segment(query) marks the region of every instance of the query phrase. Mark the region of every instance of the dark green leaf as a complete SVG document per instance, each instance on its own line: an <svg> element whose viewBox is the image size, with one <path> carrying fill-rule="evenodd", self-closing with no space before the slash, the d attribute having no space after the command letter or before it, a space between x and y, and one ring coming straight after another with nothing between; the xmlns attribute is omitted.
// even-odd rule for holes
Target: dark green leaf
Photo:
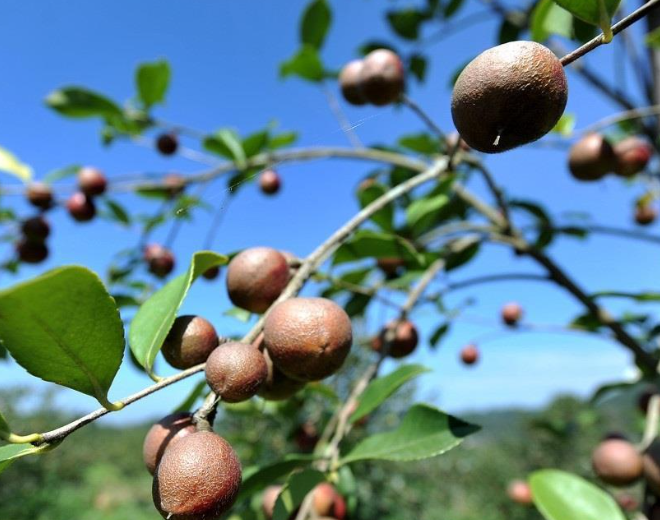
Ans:
<svg viewBox="0 0 660 520"><path fill-rule="evenodd" d="M412 74L416 77L419 82L423 82L425 80L428 66L428 61L426 57L420 54L415 54L410 57L409 64L409 69Z"/></svg>
<svg viewBox="0 0 660 520"><path fill-rule="evenodd" d="M140 307L140 302L134 296L123 294L112 294L112 297L115 301L116 306L120 309L126 307Z"/></svg>
<svg viewBox="0 0 660 520"><path fill-rule="evenodd" d="M370 41L364 44L359 47L358 52L360 55L364 56L373 51L379 49L387 49L399 54L394 46L386 42L374 40L375 41Z"/></svg>
<svg viewBox="0 0 660 520"><path fill-rule="evenodd" d="M121 223L127 226L131 224L131 220L129 215L125 209L118 203L110 199L106 199L104 201L107 207L109 217L113 220Z"/></svg>
<svg viewBox="0 0 660 520"><path fill-rule="evenodd" d="M319 49L323 46L324 41L331 24L332 19L332 15L329 4L324 0L313 0L306 8L302 17L300 29L300 33L301 43Z"/></svg>
<svg viewBox="0 0 660 520"><path fill-rule="evenodd" d="M212 135L205 138L203 142L203 147L209 151L227 158L236 161L240 167L245 164L246 156L241 140L235 131L228 129L220 129Z"/></svg>
<svg viewBox="0 0 660 520"><path fill-rule="evenodd" d="M359 401L359 405L350 417L350 422L355 422L369 414L377 408L407 382L431 370L421 365L404 365L388 375L377 378L370 383Z"/></svg>
<svg viewBox="0 0 660 520"><path fill-rule="evenodd" d="M599 291L591 295L592 298L611 297L622 298L626 298L638 301L639 302L660 302L660 293L649 291L642 292L638 293L627 292L623 291Z"/></svg>
<svg viewBox="0 0 660 520"><path fill-rule="evenodd" d="M450 252L445 259L445 271L449 271L465 265L477 255L480 249L480 242L476 241L474 243L463 249L459 252Z"/></svg>
<svg viewBox="0 0 660 520"><path fill-rule="evenodd" d="M573 320L569 325L570 329L571 328L593 332L597 331L603 326L600 320L595 316L589 313L587 313L574 318Z"/></svg>
<svg viewBox="0 0 660 520"><path fill-rule="evenodd" d="M272 150L282 148L288 146L292 144L297 140L298 136L297 132L283 132L270 137L268 144L268 148Z"/></svg>
<svg viewBox="0 0 660 520"><path fill-rule="evenodd" d="M392 29L396 34L405 39L412 40L418 39L421 24L430 17L427 13L411 8L397 11L389 11L387 14L387 18Z"/></svg>
<svg viewBox="0 0 660 520"><path fill-rule="evenodd" d="M117 307L97 275L82 267L71 266L55 269L27 282L19 284L0 293L0 339L18 363L34 376L65 386L97 398L104 406L108 406L107 393L122 360L124 349L124 330Z"/></svg>
<svg viewBox="0 0 660 520"><path fill-rule="evenodd" d="M599 404L613 394L615 395L630 390L637 389L641 386L639 381L630 382L626 381L621 382L617 382L604 384L598 387L588 402L595 406Z"/></svg>
<svg viewBox="0 0 660 520"><path fill-rule="evenodd" d="M388 234L369 230L359 230L335 252L333 259L333 265L369 258L379 258L394 257L401 258L414 263L419 261L418 256L412 244L403 238Z"/></svg>
<svg viewBox="0 0 660 520"><path fill-rule="evenodd" d="M464 0L451 0L445 5L443 13L445 18L450 18L459 11L464 4Z"/></svg>
<svg viewBox="0 0 660 520"><path fill-rule="evenodd" d="M420 133L418 134L409 134L401 137L398 142L400 146L424 155L431 155L440 153L441 149L439 140L427 133Z"/></svg>
<svg viewBox="0 0 660 520"><path fill-rule="evenodd" d="M344 307L347 314L352 318L363 315L367 307L371 301L371 297L367 295L359 294L353 294Z"/></svg>
<svg viewBox="0 0 660 520"><path fill-rule="evenodd" d="M442 189L439 193L434 190L429 195L415 200L410 204L406 210L406 223L413 237L417 237L426 231L432 223L437 221L436 217L439 215L441 209L449 203L449 198Z"/></svg>
<svg viewBox="0 0 660 520"><path fill-rule="evenodd" d="M289 60L281 64L280 69L280 76L284 78L294 75L306 80L313 82L318 82L324 79L324 68L316 49L308 45L303 45L296 55Z"/></svg>
<svg viewBox="0 0 660 520"><path fill-rule="evenodd" d="M593 25L600 26L601 14L599 8L600 0L555 0L558 4L578 18ZM606 19L611 20L618 7L621 0L602 0L606 9Z"/></svg>
<svg viewBox="0 0 660 520"><path fill-rule="evenodd" d="M208 251L201 251L194 254L189 268L187 272L173 279L148 299L140 308L132 322L129 331L129 342L131 350L140 363L148 372L152 374L153 363L176 317L177 312L184 300L192 283L204 272L211 267L226 264L228 260L226 256Z"/></svg>
<svg viewBox="0 0 660 520"><path fill-rule="evenodd" d="M291 517L310 491L320 483L325 481L325 475L318 470L310 469L306 469L293 474L289 477L276 501L273 514L273 520L287 520Z"/></svg>
<svg viewBox="0 0 660 520"><path fill-rule="evenodd" d="M239 502L270 485L279 478L289 473L295 469L306 466L316 458L311 455L289 455L283 460L275 463L260 467L254 466L246 468L243 472L243 479L237 501Z"/></svg>
<svg viewBox="0 0 660 520"><path fill-rule="evenodd" d="M244 151L246 157L251 157L257 154L262 151L267 147L269 140L269 136L268 131L260 131L250 135L243 140L242 144L242 148Z"/></svg>
<svg viewBox="0 0 660 520"><path fill-rule="evenodd" d="M154 61L156 62L144 63L137 68L135 80L138 94L138 98L146 109L148 109L155 104L164 102L166 93L169 86L171 74L170 66L168 62L164 60Z"/></svg>
<svg viewBox="0 0 660 520"><path fill-rule="evenodd" d="M501 23L498 35L498 43L501 44L507 43L513 41L519 40L522 29L522 27L517 24L512 22L509 18L505 18Z"/></svg>
<svg viewBox="0 0 660 520"><path fill-rule="evenodd" d="M100 117L106 119L119 118L123 117L122 110L111 100L95 92L79 87L67 87L56 91L48 95L45 102L48 106L64 116L74 118L79 118Z"/></svg>
<svg viewBox="0 0 660 520"><path fill-rule="evenodd" d="M654 48L660 47L660 27L650 32L646 35L645 40L647 46Z"/></svg>
<svg viewBox="0 0 660 520"><path fill-rule="evenodd" d="M445 323L436 329L432 335L429 341L432 347L436 347L439 342L446 334L449 330L449 323Z"/></svg>
<svg viewBox="0 0 660 520"><path fill-rule="evenodd" d="M408 461L424 459L442 454L459 445L465 437L479 431L479 427L447 414L431 406L423 404L417 404L410 408L398 428L393 431L374 435L363 440L345 456L341 459L340 463L345 464L362 460L376 459L394 461Z"/></svg>
<svg viewBox="0 0 660 520"><path fill-rule="evenodd" d="M361 208L363 208L375 200L383 195L388 191L388 187L379 183L374 183L364 189L360 189L357 193ZM391 203L372 215L371 220L375 223L382 229L386 231L393 231L394 208Z"/></svg>

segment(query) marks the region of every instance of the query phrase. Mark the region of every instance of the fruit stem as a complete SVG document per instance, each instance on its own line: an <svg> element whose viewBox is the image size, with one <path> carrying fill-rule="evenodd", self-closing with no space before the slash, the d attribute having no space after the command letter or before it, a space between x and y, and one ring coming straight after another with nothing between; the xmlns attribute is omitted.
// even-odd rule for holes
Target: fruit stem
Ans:
<svg viewBox="0 0 660 520"><path fill-rule="evenodd" d="M0 438L10 443L15 444L40 443L44 440L41 434L35 433L23 436L15 434L8 432L0 432Z"/></svg>
<svg viewBox="0 0 660 520"><path fill-rule="evenodd" d="M608 12L605 4L605 0L598 0L599 8L599 18L600 16L599 24L603 33L602 38L602 42L606 44L610 43L613 39L614 35L612 31L611 21L611 17Z"/></svg>

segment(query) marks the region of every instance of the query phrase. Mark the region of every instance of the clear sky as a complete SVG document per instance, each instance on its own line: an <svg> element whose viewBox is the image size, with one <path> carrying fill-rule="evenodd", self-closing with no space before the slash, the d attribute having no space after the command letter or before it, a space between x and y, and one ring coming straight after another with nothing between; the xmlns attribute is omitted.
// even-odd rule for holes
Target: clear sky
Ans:
<svg viewBox="0 0 660 520"><path fill-rule="evenodd" d="M320 90L297 80L280 81L277 65L296 51L301 0L183 1L168 0L70 0L65 2L5 0L0 7L0 144L33 166L38 177L72 163L98 165L112 177L128 173L200 170L200 165L182 158L164 159L149 149L122 142L104 149L98 139L99 122L65 120L45 108L43 98L54 88L73 84L84 85L124 102L134 94L133 71L138 62L167 57L174 72L167 105L156 112L161 118L209 131L231 125L245 135L276 119L281 129L300 131L299 145L349 145ZM452 295L448 303L457 304L469 297L477 298L466 319L458 322L437 351L430 352L426 341L439 319L429 308L418 313L423 342L412 360L430 365L435 371L422 379L420 394L451 411L509 406L538 406L560 391L586 395L601 382L619 379L630 372L629 354L607 339L545 332L499 335L498 310L505 301L517 300L525 307L527 320L540 325L565 325L581 308L558 288L529 282L486 285ZM284 187L279 197L266 198L251 184L234 197L214 246L221 253L263 244L305 255L357 211L354 188L371 167L362 163L326 161L281 167ZM566 168L566 150L531 146L487 159L488 165L511 196L541 200L556 216L567 211L587 212L604 224L631 227L632 200L644 187L610 178L596 184L580 185L571 180ZM550 251L589 291L605 289L643 290L657 288L658 254L653 247L624 239L595 237L583 242L565 238ZM49 261L39 266L23 268L18 278L1 275L2 288L58 265L77 263L102 273L114 251L136 242L138 231L104 223L77 226L60 210L51 213L54 230ZM496 43L495 19L425 47L432 59L427 83L421 88L411 80L409 92L445 130L451 130L449 79L459 65ZM381 14L385 2L332 0L335 18L323 55L328 66L336 68L356 56L356 48L368 38L392 40ZM403 133L423 130L423 125L408 112L394 108L344 107L364 143L387 143ZM182 311L201 314L212 321L222 334L242 333L247 326L221 314L230 307L222 282L196 284ZM569 71L570 96L567 111L576 114L578 129L619 110L587 88L580 78ZM498 246L490 246L470 267L451 276L454 281L485 273L518 271L539 272L535 266ZM162 415L181 399L192 381L171 388L130 407L112 420ZM177 239L178 273L184 271L186 259L202 245L211 216L200 212L192 225L185 226ZM616 43L592 53L587 60L608 79L616 73L626 89L635 86L628 74L620 74L621 48ZM115 400L148 384L147 378L124 366L110 393ZM15 364L0 364L0 386L28 383L49 391L55 386L34 380ZM492 339L481 343L482 364L467 370L457 362L459 347L474 338ZM93 400L64 389L58 402L84 411L95 407ZM212 207L225 203L225 182L217 182L207 190ZM467 0L459 19L485 9L475 0ZM126 196L121 201L134 209L147 209L147 202ZM367 327L373 332L380 324L381 312L371 315ZM625 302L610 302L617 312L631 309ZM30 210L18 200L9 202L27 215ZM473 189L486 195L476 178Z"/></svg>

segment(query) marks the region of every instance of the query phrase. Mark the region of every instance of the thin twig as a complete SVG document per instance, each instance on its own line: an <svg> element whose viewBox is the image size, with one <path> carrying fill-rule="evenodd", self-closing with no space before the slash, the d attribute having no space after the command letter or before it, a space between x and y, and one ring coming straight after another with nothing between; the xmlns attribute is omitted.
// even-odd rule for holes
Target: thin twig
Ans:
<svg viewBox="0 0 660 520"><path fill-rule="evenodd" d="M400 97L400 101L414 112L428 127L431 131L435 133L440 140L445 141L446 137L444 132L442 130L424 110L414 101L410 97L403 93ZM460 139L456 140L460 142Z"/></svg>
<svg viewBox="0 0 660 520"><path fill-rule="evenodd" d="M364 148L363 144L354 129L343 110L336 97L324 81L322 88L327 99L330 109L337 120L343 133L344 133L351 145L356 148Z"/></svg>

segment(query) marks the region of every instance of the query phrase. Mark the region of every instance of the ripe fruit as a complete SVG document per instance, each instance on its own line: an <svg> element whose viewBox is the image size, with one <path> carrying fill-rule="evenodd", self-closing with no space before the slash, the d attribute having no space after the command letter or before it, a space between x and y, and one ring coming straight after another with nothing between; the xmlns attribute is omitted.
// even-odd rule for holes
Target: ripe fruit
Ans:
<svg viewBox="0 0 660 520"><path fill-rule="evenodd" d="M401 267L405 266L405 262L403 259L394 257L386 257L377 259L377 265L380 270L389 278L396 277Z"/></svg>
<svg viewBox="0 0 660 520"><path fill-rule="evenodd" d="M20 260L26 263L35 264L40 263L48 257L48 248L44 243L21 239L16 245L16 251Z"/></svg>
<svg viewBox="0 0 660 520"><path fill-rule="evenodd" d="M649 144L644 140L636 136L630 136L615 144L614 151L616 158L615 173L620 176L627 177L631 177L642 171L646 166L651 158L653 150Z"/></svg>
<svg viewBox="0 0 660 520"><path fill-rule="evenodd" d="M640 225L647 225L651 224L656 220L658 213L654 207L649 204L645 204L636 206L635 213L635 222Z"/></svg>
<svg viewBox="0 0 660 520"><path fill-rule="evenodd" d="M46 220L41 216L36 216L25 220L21 226L21 231L23 235L28 241L35 242L42 242L50 235L50 226Z"/></svg>
<svg viewBox="0 0 660 520"><path fill-rule="evenodd" d="M273 516L276 502L279 495L282 490L282 486L278 485L273 485L267 487L264 491L262 497L262 510L266 519L267 520L271 520Z"/></svg>
<svg viewBox="0 0 660 520"><path fill-rule="evenodd" d="M524 41L514 41L494 47L484 52L471 61L461 73L454 87L452 101L452 118L459 133L469 146L481 152L498 153L538 140L553 128L563 113L567 100L567 80L561 63L549 49L539 43Z"/></svg>
<svg viewBox="0 0 660 520"><path fill-rule="evenodd" d="M611 439L601 442L592 455L592 466L595 473L603 482L615 486L626 486L632 484L642 476L643 468L643 462L642 457L637 451L633 445L627 441L619 439Z"/></svg>
<svg viewBox="0 0 660 520"><path fill-rule="evenodd" d="M501 313L502 321L508 326L513 327L517 325L522 318L523 314L523 309L518 303L512 302L505 304L502 308Z"/></svg>
<svg viewBox="0 0 660 520"><path fill-rule="evenodd" d="M251 398L256 394L268 376L268 368L263 355L256 347L250 344L235 342L229 342L216 347L207 359L205 370L206 379L211 389L225 401L232 403L241 402Z"/></svg>
<svg viewBox="0 0 660 520"><path fill-rule="evenodd" d="M205 279L209 280L213 280L218 277L218 276L220 272L220 268L219 266L215 266L208 269L202 273L202 275Z"/></svg>
<svg viewBox="0 0 660 520"><path fill-rule="evenodd" d="M328 517L340 520L344 519L346 515L346 505L343 498L330 483L324 482L317 485L313 493L313 508L317 515L321 517Z"/></svg>
<svg viewBox="0 0 660 520"><path fill-rule="evenodd" d="M168 249L158 244L150 244L145 247L143 255L144 261L148 264L148 268L151 273L160 278L164 278L166 276L174 269L175 263L175 259L173 253Z"/></svg>
<svg viewBox="0 0 660 520"><path fill-rule="evenodd" d="M143 459L148 471L153 475L166 449L188 435L195 432L196 428L192 421L192 414L185 412L181 412L168 415L159 421L151 427L146 436L143 445Z"/></svg>
<svg viewBox="0 0 660 520"><path fill-rule="evenodd" d="M236 499L241 482L242 474L241 465L235 452L228 442L214 433L202 431L188 435L166 450L156 470L153 485L153 497L156 507L164 518L172 520L201 520L214 519L229 509Z"/></svg>
<svg viewBox="0 0 660 520"><path fill-rule="evenodd" d="M414 324L409 321L404 321L399 323L391 322L381 331L379 335L373 338L371 343L371 347L375 352L380 352L385 342L387 331L396 326L395 336L390 345L390 349L388 355L394 358L401 358L409 355L414 351L418 343L418 333Z"/></svg>
<svg viewBox="0 0 660 520"><path fill-rule="evenodd" d="M271 169L267 169L260 174L259 180L259 184L261 191L265 194L269 195L276 194L280 190L281 184L280 176L277 173L277 172Z"/></svg>
<svg viewBox="0 0 660 520"><path fill-rule="evenodd" d="M72 218L78 222L87 222L93 219L96 214L96 208L92 199L80 192L76 192L67 200L66 205L68 211Z"/></svg>
<svg viewBox="0 0 660 520"><path fill-rule="evenodd" d="M267 377L258 393L258 395L267 400L279 401L288 399L294 395L304 387L305 383L290 378L281 372L278 368L274 366L267 351L262 353L268 369Z"/></svg>
<svg viewBox="0 0 660 520"><path fill-rule="evenodd" d="M367 101L362 91L361 77L364 66L364 61L359 59L350 61L344 66L339 75L339 83L343 97L349 103L357 106L366 104Z"/></svg>
<svg viewBox="0 0 660 520"><path fill-rule="evenodd" d="M185 178L181 175L174 173L165 176L163 180L163 185L165 188L169 197L174 198L180 195L185 189Z"/></svg>
<svg viewBox="0 0 660 520"><path fill-rule="evenodd" d="M41 182L33 182L28 187L26 191L26 195L29 202L32 205L43 210L46 210L52 207L53 203L53 194L50 186Z"/></svg>
<svg viewBox="0 0 660 520"><path fill-rule="evenodd" d="M175 368L186 369L205 362L210 355L218 345L218 337L215 329L212 324L200 316L185 315L177 317L162 346L161 351L167 362Z"/></svg>
<svg viewBox="0 0 660 520"><path fill-rule="evenodd" d="M352 343L352 329L350 319L344 310L331 300L320 298L305 298L299 297L284 301L276 305L267 317L264 324L264 344L273 362L285 375L300 381L316 381L332 375L341 367L350 350Z"/></svg>
<svg viewBox="0 0 660 520"><path fill-rule="evenodd" d="M227 272L227 287L230 299L234 305L249 311L257 313L264 313L278 297L289 282L289 270L286 259L280 252L274 249L265 247L257 247L245 250L234 257L229 264Z"/></svg>
<svg viewBox="0 0 660 520"><path fill-rule="evenodd" d="M520 480L513 480L509 485L507 489L507 494L511 500L522 505L530 505L532 502L532 494L531 489L528 483L524 481Z"/></svg>
<svg viewBox="0 0 660 520"><path fill-rule="evenodd" d="M306 421L297 427L294 433L294 440L300 451L305 452L309 452L313 451L320 438L319 433L314 423L310 421Z"/></svg>
<svg viewBox="0 0 660 520"><path fill-rule="evenodd" d="M99 169L92 167L82 167L78 174L78 186L81 192L90 198L101 194L105 192L107 187L107 180L104 174Z"/></svg>
<svg viewBox="0 0 660 520"><path fill-rule="evenodd" d="M588 181L599 180L608 173L613 172L616 166L616 158L614 150L607 139L602 135L595 133L589 133L583 137L572 146L569 155L569 170L574 178L581 181Z"/></svg>
<svg viewBox="0 0 660 520"><path fill-rule="evenodd" d="M378 106L383 106L397 101L404 90L405 84L405 70L401 60L397 54L387 49L378 49L371 52L364 58L362 70L359 81L363 95L366 101Z"/></svg>
<svg viewBox="0 0 660 520"><path fill-rule="evenodd" d="M176 134L172 133L164 133L159 135L156 141L156 146L159 152L164 155L168 156L172 155L177 152L178 146L178 138Z"/></svg>
<svg viewBox="0 0 660 520"><path fill-rule="evenodd" d="M461 350L460 355L461 361L466 365L473 365L478 361L479 357L479 351L476 345L471 344L466 346Z"/></svg>

